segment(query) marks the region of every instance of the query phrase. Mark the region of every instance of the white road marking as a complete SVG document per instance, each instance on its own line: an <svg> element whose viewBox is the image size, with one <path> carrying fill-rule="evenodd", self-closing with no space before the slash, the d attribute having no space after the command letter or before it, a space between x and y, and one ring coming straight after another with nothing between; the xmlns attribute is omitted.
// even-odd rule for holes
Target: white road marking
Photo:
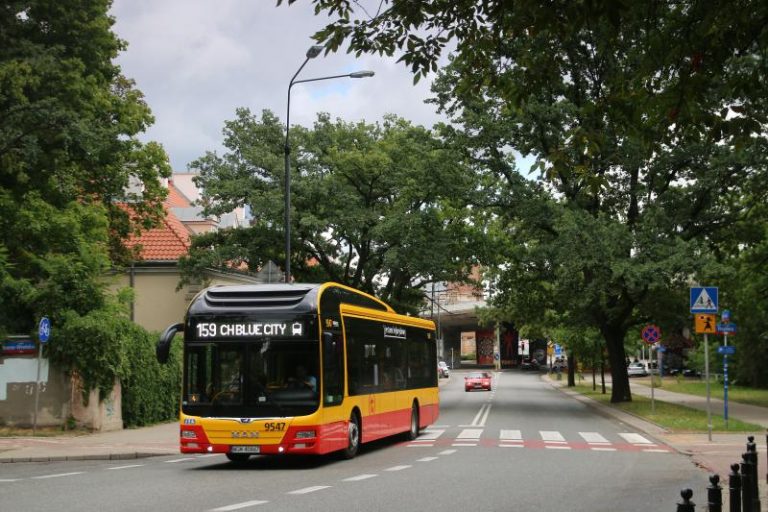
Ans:
<svg viewBox="0 0 768 512"><path fill-rule="evenodd" d="M539 431L540 435L543 441L549 443L564 443L566 442L563 436L557 431Z"/></svg>
<svg viewBox="0 0 768 512"><path fill-rule="evenodd" d="M520 430L510 430L502 429L500 432L500 440L507 440L522 441L522 434Z"/></svg>
<svg viewBox="0 0 768 512"><path fill-rule="evenodd" d="M641 450L644 452L651 453L670 453L670 451L665 449L657 449L647 448L649 449L645 449Z"/></svg>
<svg viewBox="0 0 768 512"><path fill-rule="evenodd" d="M258 500L254 500L231 505L221 507L213 509L211 509L211 512L227 512L241 509L268 503L268 501Z"/></svg>
<svg viewBox="0 0 768 512"><path fill-rule="evenodd" d="M571 447L569 446L557 445L545 445L545 448L548 449L570 450L571 450Z"/></svg>
<svg viewBox="0 0 768 512"><path fill-rule="evenodd" d="M476 447L477 445L477 443L452 443L452 445L450 446L457 447Z"/></svg>
<svg viewBox="0 0 768 512"><path fill-rule="evenodd" d="M520 443L514 444L500 444L499 447L504 448L522 448L526 447L524 446L521 441Z"/></svg>
<svg viewBox="0 0 768 512"><path fill-rule="evenodd" d="M616 448L607 447L593 446L590 449L593 451L616 451Z"/></svg>
<svg viewBox="0 0 768 512"><path fill-rule="evenodd" d="M310 493L325 489L331 487L329 486L311 486L313 487L309 487L288 492L287 494L297 495Z"/></svg>
<svg viewBox="0 0 768 512"><path fill-rule="evenodd" d="M479 439L484 429L463 429L458 435L456 439L461 440L474 440Z"/></svg>
<svg viewBox="0 0 768 512"><path fill-rule="evenodd" d="M418 459L417 462L428 462L439 459L437 458L439 457L423 457L425 458Z"/></svg>
<svg viewBox="0 0 768 512"><path fill-rule="evenodd" d="M619 433L618 435L625 439L629 443L633 444L648 445L655 445L655 443L640 435L636 433Z"/></svg>
<svg viewBox="0 0 768 512"><path fill-rule="evenodd" d="M595 432L579 432L579 434L587 443L592 444L611 444L608 440L600 434Z"/></svg>
<svg viewBox="0 0 768 512"><path fill-rule="evenodd" d="M375 474L362 474L356 476L343 479L343 481L352 482L356 481L360 481L372 478L379 476Z"/></svg>
<svg viewBox="0 0 768 512"><path fill-rule="evenodd" d="M7 482L15 482L21 480L19 479L0 479L0 483Z"/></svg>
<svg viewBox="0 0 768 512"><path fill-rule="evenodd" d="M85 473L83 472L70 472L68 473L53 474L47 475L38 476L30 477L33 479L45 479L63 477L77 475Z"/></svg>
<svg viewBox="0 0 768 512"><path fill-rule="evenodd" d="M167 463L175 463L189 461L196 460L192 457L186 457L188 458L184 458L169 460L163 462Z"/></svg>
<svg viewBox="0 0 768 512"><path fill-rule="evenodd" d="M473 419L471 426L480 427L484 426L486 422L491 408L491 404L486 403L481 406L481 408Z"/></svg>
<svg viewBox="0 0 768 512"><path fill-rule="evenodd" d="M144 466L144 464L131 464L133 465L128 465L112 467L110 467L105 469L112 470L119 470L131 468L140 467Z"/></svg>
<svg viewBox="0 0 768 512"><path fill-rule="evenodd" d="M449 450L444 450L440 452L439 451L439 455L450 455L457 452L457 450L447 449Z"/></svg>
<svg viewBox="0 0 768 512"><path fill-rule="evenodd" d="M428 429L430 430L425 430L420 434L416 440L411 442L422 441L432 441L436 439L442 435L445 431L445 429Z"/></svg>
<svg viewBox="0 0 768 512"><path fill-rule="evenodd" d="M395 466L385 469L385 471L393 472L398 471L404 470L413 467L410 465L398 465L400 466Z"/></svg>

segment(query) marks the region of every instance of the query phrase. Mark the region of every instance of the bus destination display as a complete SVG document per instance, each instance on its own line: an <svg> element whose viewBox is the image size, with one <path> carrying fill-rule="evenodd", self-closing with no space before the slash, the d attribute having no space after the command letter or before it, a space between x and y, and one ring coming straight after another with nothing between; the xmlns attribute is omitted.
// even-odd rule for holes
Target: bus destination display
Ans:
<svg viewBox="0 0 768 512"><path fill-rule="evenodd" d="M199 322L196 326L195 332L198 339L226 338L266 337L302 337L304 334L304 327L302 322L296 321L266 321L262 322L254 321L230 321L223 320L216 322Z"/></svg>

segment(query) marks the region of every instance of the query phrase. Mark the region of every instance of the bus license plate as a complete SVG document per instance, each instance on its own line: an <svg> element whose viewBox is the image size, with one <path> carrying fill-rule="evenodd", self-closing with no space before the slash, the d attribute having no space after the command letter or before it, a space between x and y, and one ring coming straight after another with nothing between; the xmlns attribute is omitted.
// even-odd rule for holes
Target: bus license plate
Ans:
<svg viewBox="0 0 768 512"><path fill-rule="evenodd" d="M245 446L231 446L231 453L248 454L256 454L260 453L260 446L256 445L249 445Z"/></svg>

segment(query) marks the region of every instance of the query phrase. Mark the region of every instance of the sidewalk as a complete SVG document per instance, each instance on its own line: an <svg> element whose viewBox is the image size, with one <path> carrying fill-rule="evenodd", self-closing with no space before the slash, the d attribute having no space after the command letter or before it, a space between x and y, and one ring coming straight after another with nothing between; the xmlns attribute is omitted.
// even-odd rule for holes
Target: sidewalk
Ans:
<svg viewBox="0 0 768 512"><path fill-rule="evenodd" d="M73 436L35 437L12 437L0 438L0 463L17 462L37 462L79 460L115 460L132 459L162 455L179 454L179 422L174 422L141 428Z"/></svg>
<svg viewBox="0 0 768 512"><path fill-rule="evenodd" d="M767 434L766 430L747 433L713 433L711 442L707 432L699 433L673 433L660 426L633 415L602 404L567 388L567 378L557 381L551 379L549 375L544 375L543 379L570 396L597 409L601 413L615 418L658 439L683 454L690 456L695 465L709 472L719 474L722 487L726 490L731 465L742 461L742 455L746 450L747 437L752 435L757 446L758 458L758 474L761 492L761 501L768 504L768 487L766 483L768 472L766 453ZM768 408L737 403L729 400L729 417L755 424L768 428ZM677 404L700 410L706 411L706 398L666 391L655 387L653 396L657 400ZM630 381L631 393L650 397L652 388ZM711 399L711 410L713 414L722 414L723 400Z"/></svg>

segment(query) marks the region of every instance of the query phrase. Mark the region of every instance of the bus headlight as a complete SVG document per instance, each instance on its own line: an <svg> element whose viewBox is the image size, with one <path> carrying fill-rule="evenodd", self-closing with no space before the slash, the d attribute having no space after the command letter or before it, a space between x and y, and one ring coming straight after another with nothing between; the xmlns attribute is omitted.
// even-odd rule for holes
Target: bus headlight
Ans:
<svg viewBox="0 0 768 512"><path fill-rule="evenodd" d="M304 439L315 438L316 434L315 430L307 430L303 431L297 431L295 437L297 439Z"/></svg>

